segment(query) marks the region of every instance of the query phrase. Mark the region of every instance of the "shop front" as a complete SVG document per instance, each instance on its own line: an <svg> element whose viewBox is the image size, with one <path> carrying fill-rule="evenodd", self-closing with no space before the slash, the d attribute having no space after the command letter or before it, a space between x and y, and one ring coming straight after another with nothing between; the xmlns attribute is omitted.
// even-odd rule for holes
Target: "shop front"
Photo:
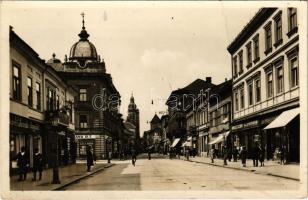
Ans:
<svg viewBox="0 0 308 200"><path fill-rule="evenodd" d="M19 116L14 114L10 114L10 142L9 146L10 150L10 175L16 174L17 170L16 154L17 155L20 151L22 146L26 148L26 153L28 158L29 166L31 169L33 166L33 157L34 151L37 147L41 153L42 151L42 124L39 122Z"/></svg>

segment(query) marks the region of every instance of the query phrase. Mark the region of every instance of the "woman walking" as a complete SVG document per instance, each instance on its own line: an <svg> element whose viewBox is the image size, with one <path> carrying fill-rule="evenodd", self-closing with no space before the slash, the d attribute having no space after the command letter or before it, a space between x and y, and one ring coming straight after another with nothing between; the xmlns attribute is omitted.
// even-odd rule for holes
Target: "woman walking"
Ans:
<svg viewBox="0 0 308 200"><path fill-rule="evenodd" d="M246 168L246 161L247 155L247 151L245 146L242 146L241 155L241 160L244 168L245 166Z"/></svg>

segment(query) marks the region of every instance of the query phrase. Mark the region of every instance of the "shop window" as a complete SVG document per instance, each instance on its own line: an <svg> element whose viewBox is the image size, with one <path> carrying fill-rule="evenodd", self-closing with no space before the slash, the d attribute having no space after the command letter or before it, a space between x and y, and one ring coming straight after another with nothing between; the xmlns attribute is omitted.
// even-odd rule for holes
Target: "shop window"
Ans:
<svg viewBox="0 0 308 200"><path fill-rule="evenodd" d="M32 90L33 92L32 82L32 78L30 77L27 78L27 82L28 94L27 92L28 98L28 104L31 108L33 105L33 94Z"/></svg>
<svg viewBox="0 0 308 200"><path fill-rule="evenodd" d="M21 82L20 67L17 67L19 66L13 64L13 71L12 69L13 73L12 75L13 85L13 94L12 98L15 100L21 100L21 84L20 84Z"/></svg>

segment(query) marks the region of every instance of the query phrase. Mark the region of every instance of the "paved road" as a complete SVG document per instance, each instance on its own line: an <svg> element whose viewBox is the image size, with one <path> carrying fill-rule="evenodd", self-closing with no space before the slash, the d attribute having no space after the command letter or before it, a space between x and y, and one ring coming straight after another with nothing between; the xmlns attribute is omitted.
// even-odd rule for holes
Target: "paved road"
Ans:
<svg viewBox="0 0 308 200"><path fill-rule="evenodd" d="M136 167L132 166L129 161L114 161L116 165L90 177L83 180L78 183L71 185L63 190L135 190L139 191L158 190L231 190L235 191L252 190L286 190L297 189L299 186L299 182L271 176L256 174L249 172L231 169L227 169L215 166L205 165L207 164L194 163L181 160L157 159L148 160L143 159L137 160Z"/></svg>

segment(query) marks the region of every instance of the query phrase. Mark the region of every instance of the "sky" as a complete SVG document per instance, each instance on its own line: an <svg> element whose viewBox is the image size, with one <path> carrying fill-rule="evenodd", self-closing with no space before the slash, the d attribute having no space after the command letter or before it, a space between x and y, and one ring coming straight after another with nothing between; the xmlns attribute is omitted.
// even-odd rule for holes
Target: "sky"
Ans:
<svg viewBox="0 0 308 200"><path fill-rule="evenodd" d="M160 115L167 109L165 102L172 90L184 87L198 78L204 79L210 75L214 84L219 84L227 78L231 79L231 61L227 47L260 8L255 6L232 6L232 4L216 3L191 3L185 2L170 3L146 2L124 3L117 2L101 3L81 3L69 4L69 2L59 3L32 3L25 2L8 6L3 14L6 18L7 22L14 27L14 31L36 51L42 59L49 60L54 52L57 58L63 61L65 55L69 55L70 48L79 39L78 35L82 26L81 12L85 12L85 27L90 36L88 40L94 44L99 55L105 60L107 73L111 74L114 84L120 93L122 102L121 112L126 120L130 95L134 95L136 104L140 111L140 128L141 135L150 128L147 122L151 120L155 113Z"/></svg>

